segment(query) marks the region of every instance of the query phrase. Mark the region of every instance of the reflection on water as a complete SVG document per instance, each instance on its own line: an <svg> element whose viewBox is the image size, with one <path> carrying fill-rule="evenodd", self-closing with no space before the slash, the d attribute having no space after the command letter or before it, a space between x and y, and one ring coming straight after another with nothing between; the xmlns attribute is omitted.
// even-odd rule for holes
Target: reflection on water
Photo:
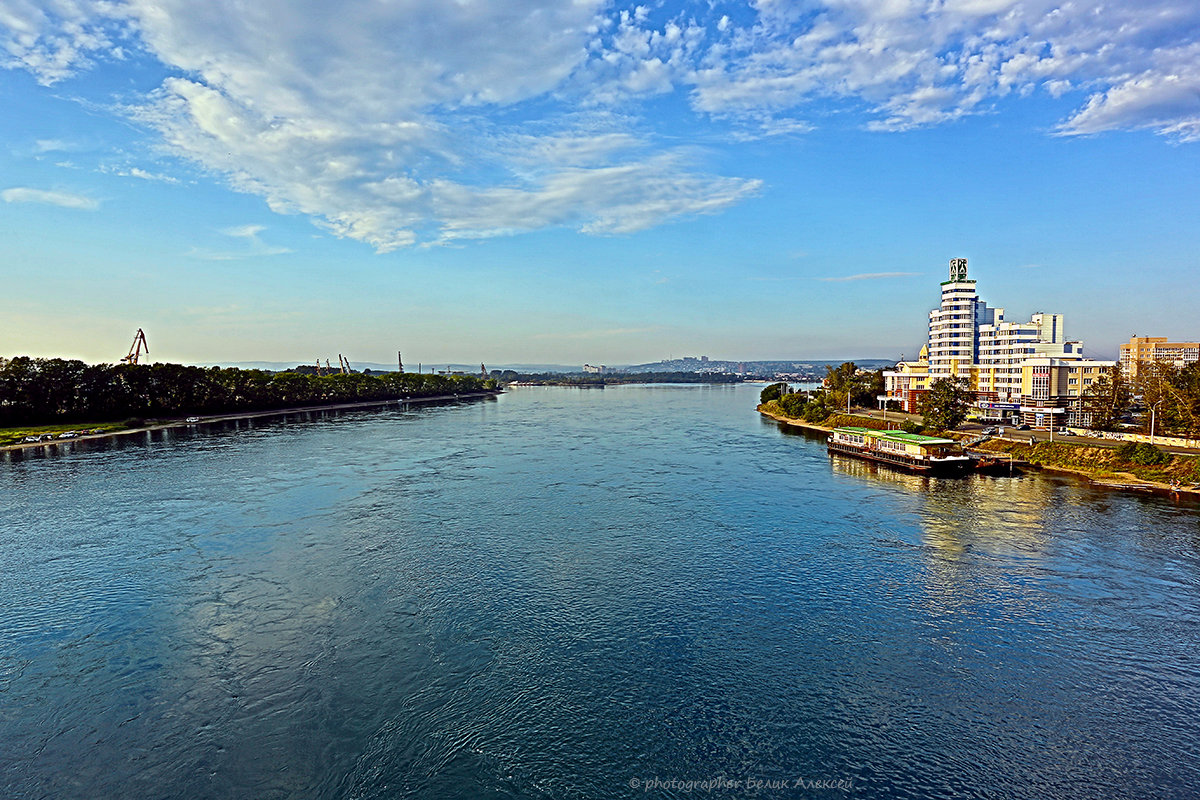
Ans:
<svg viewBox="0 0 1200 800"><path fill-rule="evenodd" d="M1078 481L1048 477L928 479L825 453L824 439L786 436L752 412L759 387L656 387L588 391L518 389L497 402L239 421L8 459L1 464L0 549L0 797L598 797L691 795L629 788L632 781L844 779L855 789L831 797L996 796L1026 798L1190 797L1200 781L1200 514L1164 500L1099 493ZM716 796L809 796L730 790Z"/></svg>

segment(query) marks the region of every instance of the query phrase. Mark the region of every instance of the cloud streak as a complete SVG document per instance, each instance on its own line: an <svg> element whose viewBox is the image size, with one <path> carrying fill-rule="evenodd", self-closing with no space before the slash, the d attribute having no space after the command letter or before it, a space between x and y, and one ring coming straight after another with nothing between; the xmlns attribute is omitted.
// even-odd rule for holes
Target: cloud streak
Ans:
<svg viewBox="0 0 1200 800"><path fill-rule="evenodd" d="M7 203L30 203L52 205L70 209L91 210L99 208L99 202L91 198L81 195L57 191L50 191L24 187L14 187L0 191L0 199Z"/></svg>
<svg viewBox="0 0 1200 800"><path fill-rule="evenodd" d="M211 261L229 261L288 254L293 252L290 248L268 245L259 238L259 234L266 230L266 226L255 224L248 224L229 228L220 231L223 235L233 238L245 240L248 249L240 251L216 251L197 248L192 249L187 255L194 258Z"/></svg>

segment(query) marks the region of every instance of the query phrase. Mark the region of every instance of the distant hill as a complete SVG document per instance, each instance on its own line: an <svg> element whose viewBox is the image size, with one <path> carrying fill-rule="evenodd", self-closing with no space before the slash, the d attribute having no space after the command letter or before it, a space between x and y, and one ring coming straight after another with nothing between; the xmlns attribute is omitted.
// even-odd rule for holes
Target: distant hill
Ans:
<svg viewBox="0 0 1200 800"><path fill-rule="evenodd" d="M770 377L779 374L806 374L824 377L826 366L836 366L849 360L865 369L889 368L896 363L894 359L793 359L735 361L729 360L705 360L689 357L635 365L607 365L605 371L638 373L703 372L731 373ZM487 370L510 370L523 374L571 374L583 372L583 364L572 365L524 363L486 363ZM292 369L306 362L284 362L252 361L248 362L222 362L197 366L215 366L265 370L276 372ZM471 364L437 362L420 364L423 372L447 370L477 375L480 363ZM376 362L358 362L351 360L351 368L358 372L366 370L381 372L395 371L396 365ZM406 371L416 371L419 362L405 362Z"/></svg>
<svg viewBox="0 0 1200 800"><path fill-rule="evenodd" d="M689 357L645 364L612 368L616 370L632 372L725 372L768 376L788 373L824 375L826 366L837 366L849 360L861 368L873 370L883 367L891 367L896 363L894 359L833 359L823 360L805 359L732 361L728 360L706 360Z"/></svg>

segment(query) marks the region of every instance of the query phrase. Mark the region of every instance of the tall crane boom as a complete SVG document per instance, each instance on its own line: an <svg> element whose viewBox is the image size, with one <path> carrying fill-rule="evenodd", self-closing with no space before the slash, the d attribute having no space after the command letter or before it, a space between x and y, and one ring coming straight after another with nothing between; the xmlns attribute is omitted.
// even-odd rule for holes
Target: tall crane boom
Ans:
<svg viewBox="0 0 1200 800"><path fill-rule="evenodd" d="M136 333L128 355L122 358L121 361L136 365L142 353L149 354L148 345L143 331L140 327Z"/></svg>

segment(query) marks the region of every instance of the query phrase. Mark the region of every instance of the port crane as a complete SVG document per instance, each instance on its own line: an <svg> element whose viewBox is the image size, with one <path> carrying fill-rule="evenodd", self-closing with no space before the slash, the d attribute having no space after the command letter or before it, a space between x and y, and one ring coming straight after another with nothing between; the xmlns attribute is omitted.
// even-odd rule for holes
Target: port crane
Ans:
<svg viewBox="0 0 1200 800"><path fill-rule="evenodd" d="M120 360L137 366L139 358L143 352L147 355L149 354L148 346L144 332L140 327L135 335L128 354Z"/></svg>
<svg viewBox="0 0 1200 800"><path fill-rule="evenodd" d="M339 361L342 374L350 374L351 372L349 361L345 358L339 352Z"/></svg>

